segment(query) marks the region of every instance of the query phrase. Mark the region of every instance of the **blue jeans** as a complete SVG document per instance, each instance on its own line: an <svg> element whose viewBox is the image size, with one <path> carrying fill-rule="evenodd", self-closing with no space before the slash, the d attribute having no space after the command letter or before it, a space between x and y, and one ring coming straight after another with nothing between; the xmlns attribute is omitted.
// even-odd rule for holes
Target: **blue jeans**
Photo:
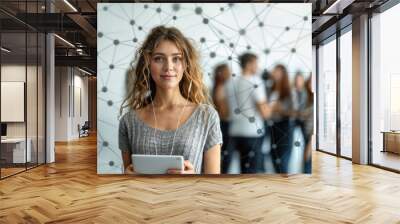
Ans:
<svg viewBox="0 0 400 224"><path fill-rule="evenodd" d="M311 174L312 170L312 162L311 155L309 159L304 161L304 163L303 172L307 174Z"/></svg>
<svg viewBox="0 0 400 224"><path fill-rule="evenodd" d="M309 159L308 159L304 161L303 172L307 174L311 174L312 170L312 156L310 155ZM306 150L306 148L311 141L312 136L310 135L308 136L306 136L305 139L306 139L305 144L304 150Z"/></svg>
<svg viewBox="0 0 400 224"><path fill-rule="evenodd" d="M304 146L304 148L307 146L308 136L306 136L305 123L305 122L300 120L296 120L296 123L295 121L296 126L300 128L302 134L302 138Z"/></svg>
<svg viewBox="0 0 400 224"><path fill-rule="evenodd" d="M293 145L293 139L294 125L292 121L288 119L276 122L270 127L271 145L271 156L274 167L276 173L288 173L289 164L291 156Z"/></svg>
<svg viewBox="0 0 400 224"><path fill-rule="evenodd" d="M232 142L232 146L238 150L240 154L241 173L265 173L264 164L264 157L262 153L262 146L264 135L260 137L231 137Z"/></svg>
<svg viewBox="0 0 400 224"><path fill-rule="evenodd" d="M223 143L221 149L221 173L225 174L229 172L228 171L232 158L233 150L231 146L229 135L229 122L223 121L221 121L220 124L223 140Z"/></svg>
<svg viewBox="0 0 400 224"><path fill-rule="evenodd" d="M301 131L303 138L303 147L304 153L305 153L307 149L306 149L308 145L311 141L311 135L307 135L305 127L305 122L297 119L296 124L301 130ZM303 173L310 174L311 174L311 168L312 170L311 163L311 156L309 159L304 161L303 168Z"/></svg>

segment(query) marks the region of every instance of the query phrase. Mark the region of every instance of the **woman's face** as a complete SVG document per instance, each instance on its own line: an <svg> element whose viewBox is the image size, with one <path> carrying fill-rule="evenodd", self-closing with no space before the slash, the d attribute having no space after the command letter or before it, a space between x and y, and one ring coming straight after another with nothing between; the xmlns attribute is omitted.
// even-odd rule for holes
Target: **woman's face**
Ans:
<svg viewBox="0 0 400 224"><path fill-rule="evenodd" d="M295 86L297 89L301 89L303 88L305 84L304 84L305 82L304 77L301 75L297 76L296 77L295 82Z"/></svg>
<svg viewBox="0 0 400 224"><path fill-rule="evenodd" d="M258 70L258 59L255 58L253 59L249 62L247 66L248 66L248 70L249 70L251 74L256 74Z"/></svg>
<svg viewBox="0 0 400 224"><path fill-rule="evenodd" d="M281 80L283 76L283 71L279 68L275 68L272 72L272 77L275 82L277 82L281 81Z"/></svg>
<svg viewBox="0 0 400 224"><path fill-rule="evenodd" d="M150 67L151 75L156 84L157 88L168 89L179 88L179 83L183 76L184 67L183 56L181 52L173 42L166 40L162 40L158 45L153 51L151 56Z"/></svg>
<svg viewBox="0 0 400 224"><path fill-rule="evenodd" d="M231 71L230 71L229 67L225 67L222 72L223 72L222 75L223 80L224 82L229 79L230 75L231 75Z"/></svg>

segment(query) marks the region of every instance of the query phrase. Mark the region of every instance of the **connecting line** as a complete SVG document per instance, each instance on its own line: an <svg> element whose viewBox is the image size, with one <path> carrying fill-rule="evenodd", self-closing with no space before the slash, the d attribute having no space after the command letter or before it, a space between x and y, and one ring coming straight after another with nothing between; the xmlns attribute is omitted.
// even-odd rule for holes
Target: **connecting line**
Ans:
<svg viewBox="0 0 400 224"><path fill-rule="evenodd" d="M296 49L297 47L298 42L302 32L304 29L305 21L303 21L302 29L300 30L295 43L293 48ZM289 65L293 56L293 54L291 54L287 63Z"/></svg>
<svg viewBox="0 0 400 224"><path fill-rule="evenodd" d="M127 19L128 17L128 20L131 18L128 14L124 9L125 8L121 6L123 5L119 4L119 7L120 9L126 17Z"/></svg>
<svg viewBox="0 0 400 224"><path fill-rule="evenodd" d="M110 146L106 146L102 145L98 151L99 154L103 153L101 152L104 151L104 148L108 148L116 157L118 159L122 162L121 159L120 155L118 155L118 153L113 150ZM105 142L105 141L102 135L99 132L100 141L97 142Z"/></svg>
<svg viewBox="0 0 400 224"><path fill-rule="evenodd" d="M109 9L109 10L106 11L114 16L114 17L119 19L125 22L126 22L126 17L125 19L122 15L121 17L120 15L113 12ZM111 7L111 5L107 5L107 7ZM129 20L129 17L128 18Z"/></svg>
<svg viewBox="0 0 400 224"><path fill-rule="evenodd" d="M241 103L241 105L238 105L238 108L242 108L243 104L245 104L248 100L251 96L252 98L252 95L255 89L253 88L252 87L249 94Z"/></svg>
<svg viewBox="0 0 400 224"><path fill-rule="evenodd" d="M114 63L116 51L117 46L115 46L113 50L112 60L111 64L113 65ZM106 79L106 82L108 85L109 81L111 75L112 69L110 68L108 75Z"/></svg>

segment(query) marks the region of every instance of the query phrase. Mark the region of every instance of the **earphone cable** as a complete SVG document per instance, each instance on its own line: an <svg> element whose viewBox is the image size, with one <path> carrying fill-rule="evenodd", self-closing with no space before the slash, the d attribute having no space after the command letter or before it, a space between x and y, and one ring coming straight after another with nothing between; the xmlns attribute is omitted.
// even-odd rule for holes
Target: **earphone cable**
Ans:
<svg viewBox="0 0 400 224"><path fill-rule="evenodd" d="M186 99L186 101L184 107L183 107L179 117L178 120L174 134L172 143L170 155L172 155L172 153L174 150L174 143L176 135L177 130L179 125L180 120L183 114L183 112L187 105L189 101L190 100ZM191 89L192 84L192 80L191 80L189 85L188 92L188 96L187 98L189 98L189 94Z"/></svg>

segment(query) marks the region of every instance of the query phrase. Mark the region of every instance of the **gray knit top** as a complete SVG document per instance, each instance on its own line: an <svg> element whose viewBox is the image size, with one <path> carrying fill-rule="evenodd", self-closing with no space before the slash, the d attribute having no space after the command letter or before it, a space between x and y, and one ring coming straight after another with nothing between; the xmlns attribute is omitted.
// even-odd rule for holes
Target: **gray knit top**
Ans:
<svg viewBox="0 0 400 224"><path fill-rule="evenodd" d="M203 153L217 144L222 144L222 134L220 128L220 120L217 112L213 107L205 104L200 104L186 121L176 130L161 130L150 127L141 120L133 110L130 110L121 117L119 125L119 147L121 151L128 150L133 154L147 154L156 155L156 148L158 155L170 155L172 151L172 155L182 155L185 160L189 160L193 165L196 174L202 173ZM173 144L174 148L171 150ZM175 131L176 135L174 139Z"/></svg>

